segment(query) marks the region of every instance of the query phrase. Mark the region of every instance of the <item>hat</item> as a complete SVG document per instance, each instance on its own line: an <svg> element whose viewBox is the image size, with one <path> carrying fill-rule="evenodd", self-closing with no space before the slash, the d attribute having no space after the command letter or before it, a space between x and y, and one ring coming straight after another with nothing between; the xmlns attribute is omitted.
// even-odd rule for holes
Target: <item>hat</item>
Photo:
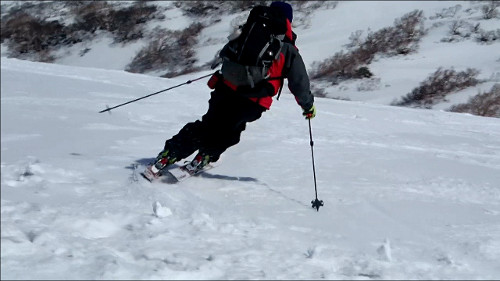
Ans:
<svg viewBox="0 0 500 281"><path fill-rule="evenodd" d="M279 8L282 12L288 19L290 22L291 23L293 19L293 10L291 5L287 3L278 1L276 1L271 3L270 7L274 7Z"/></svg>

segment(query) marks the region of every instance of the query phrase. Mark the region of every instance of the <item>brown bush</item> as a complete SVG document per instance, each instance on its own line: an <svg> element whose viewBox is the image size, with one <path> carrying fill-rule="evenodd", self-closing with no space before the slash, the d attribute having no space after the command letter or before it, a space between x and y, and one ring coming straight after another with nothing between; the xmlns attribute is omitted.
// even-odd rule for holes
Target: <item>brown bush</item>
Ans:
<svg viewBox="0 0 500 281"><path fill-rule="evenodd" d="M162 16L157 12L157 7L141 1L122 9L117 9L117 3L105 1L73 1L67 2L49 1L43 2L24 3L12 8L2 16L1 29L1 43L7 42L9 56L26 59L49 62L55 60L50 52L64 45L70 45L87 40L92 39L97 30L107 31L112 34L116 43L120 42L124 43L143 37L144 23L150 20ZM61 15L63 8L69 8L69 13L74 16L74 23L66 25L56 20L48 21L43 17L49 18Z"/></svg>
<svg viewBox="0 0 500 281"><path fill-rule="evenodd" d="M496 1L490 0L488 4L482 6L483 18L486 19L492 19L498 17L499 13L497 8L500 7L500 2Z"/></svg>
<svg viewBox="0 0 500 281"><path fill-rule="evenodd" d="M480 27L480 23L473 24L465 20L455 20L450 23L449 29L448 36L441 39L441 42L457 42L469 39L474 35L478 39L475 41L483 41L480 38L484 32ZM485 39L488 40L490 39Z"/></svg>
<svg viewBox="0 0 500 281"><path fill-rule="evenodd" d="M457 105L450 107L449 111L455 112L468 113L480 116L491 117L495 117L500 118L500 84L496 83L489 92L481 93L477 95L470 98L467 103Z"/></svg>
<svg viewBox="0 0 500 281"><path fill-rule="evenodd" d="M489 44L499 40L500 38L500 29L490 30L485 30L480 27L482 25L479 23L473 23L467 20L459 19L451 22L449 28L448 36L441 39L441 42L457 42L472 39L476 41L476 42ZM482 6L483 16L484 19L490 19L498 17L498 7L500 7L500 2L496 1L490 1L490 3ZM459 4L457 7L461 7Z"/></svg>
<svg viewBox="0 0 500 281"><path fill-rule="evenodd" d="M15 57L26 58L30 57L40 61L49 62L53 60L53 58L50 54L50 49L58 44L65 36L63 30L63 26L57 21L46 22L46 21L38 19L26 13L17 13L16 16L9 19L2 26L2 30L6 30L2 34L2 41L8 39L7 45L9 49L10 55Z"/></svg>
<svg viewBox="0 0 500 281"><path fill-rule="evenodd" d="M159 16L157 7L153 5L149 5L143 2L138 2L133 5L120 9L115 9L114 5L110 4L106 1L95 1L91 2L85 2L80 6L73 8L76 23L72 25L71 30L84 30L93 33L97 30L104 30L113 33L115 43L122 43L132 41L143 37L143 24Z"/></svg>
<svg viewBox="0 0 500 281"><path fill-rule="evenodd" d="M361 74L360 69L364 68L368 70L367 66L377 54L390 55L405 55L415 51L421 38L425 34L423 26L423 12L419 10L415 10L394 21L394 26L383 28L376 32L370 32L365 40L363 41L359 32L351 35L351 43L347 45L354 48L348 52L340 51L333 56L320 63L314 62L311 74L311 79L325 79L335 83L347 79L360 78L367 77Z"/></svg>
<svg viewBox="0 0 500 281"><path fill-rule="evenodd" d="M191 17L205 17L211 14L217 14L221 12L221 6L223 1L176 1L176 6L182 9L184 14Z"/></svg>
<svg viewBox="0 0 500 281"><path fill-rule="evenodd" d="M94 31L89 25L94 25L104 22L104 17L100 14L108 8L106 2L80 2L76 1L67 3L57 2L48 2L24 3L18 6L14 6L2 18L2 42L7 41L9 56L13 57L37 61L52 62L54 58L51 52L63 45L69 45L81 42L90 38L89 34ZM67 26L57 20L47 21L46 19L60 16L64 7L69 8L71 14L78 13L75 17L75 23ZM93 17L81 17L82 14L87 15L93 15Z"/></svg>
<svg viewBox="0 0 500 281"><path fill-rule="evenodd" d="M143 2L138 2L138 3L127 8L114 11L114 10L110 12L109 26L108 30L114 34L115 42L126 42L139 39L143 37L143 24L157 17L157 7L144 4Z"/></svg>
<svg viewBox="0 0 500 281"><path fill-rule="evenodd" d="M137 73L141 73L166 69L169 72L164 76L169 76L178 73L185 73L193 68L193 65L196 63L195 52L192 47L197 43L197 36L204 27L199 23L195 23L184 30L180 31L172 31L158 28L155 32L154 39L145 48L141 49L128 66L127 65L126 71Z"/></svg>
<svg viewBox="0 0 500 281"><path fill-rule="evenodd" d="M184 15L195 18L205 17L212 17L215 19L219 18L221 15L238 13L248 11L253 7L259 5L268 6L272 1L266 0L225 1L204 0L206 1L176 1L175 6L182 9ZM293 6L294 12L297 16L297 20L293 24L300 24L314 11L321 8L336 6L336 1L297 1L286 1Z"/></svg>
<svg viewBox="0 0 500 281"><path fill-rule="evenodd" d="M221 15L246 11L257 5L268 5L272 1L257 0L235 1L215 1L210 0L206 1L176 1L175 4L177 7L182 9L184 14L191 17L202 17L213 16L217 17Z"/></svg>
<svg viewBox="0 0 500 281"><path fill-rule="evenodd" d="M442 70L444 69L440 68L417 87L399 101L392 102L392 105L401 106L408 106L430 108L431 106L444 99L446 95L476 85L480 82L476 77L479 73L479 71L474 69L468 69L465 71L458 72L452 69Z"/></svg>
<svg viewBox="0 0 500 281"><path fill-rule="evenodd" d="M435 12L437 13L433 16L428 17L432 20L439 19L445 19L454 18L457 14L462 8L462 5L458 4L452 7L444 8L439 12Z"/></svg>
<svg viewBox="0 0 500 281"><path fill-rule="evenodd" d="M476 35L475 38L477 42L489 44L500 41L500 29L493 30L487 31L480 29Z"/></svg>
<svg viewBox="0 0 500 281"><path fill-rule="evenodd" d="M75 16L75 22L71 26L71 30L82 30L88 32L93 33L98 30L109 30L108 21L109 17L109 13L112 8L107 1L92 1L90 2L81 2L79 5L72 7L72 12Z"/></svg>

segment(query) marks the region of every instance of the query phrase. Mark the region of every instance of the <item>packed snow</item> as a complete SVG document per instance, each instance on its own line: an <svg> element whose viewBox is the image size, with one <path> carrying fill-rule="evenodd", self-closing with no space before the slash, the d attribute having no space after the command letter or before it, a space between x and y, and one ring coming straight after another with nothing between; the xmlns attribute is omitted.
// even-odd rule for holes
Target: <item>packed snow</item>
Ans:
<svg viewBox="0 0 500 281"><path fill-rule="evenodd" d="M179 183L166 176L162 180L150 183L138 174L161 150L165 140L178 132L184 124L200 118L208 107L209 92L204 79L104 113L99 111L210 73L205 71L169 79L125 72L119 68L125 61L115 61L116 69L97 66L99 56L88 57L87 63L46 64L1 57L1 279L358 279L500 279L500 119L441 111L392 107L384 104L396 93L404 95L426 75L409 80L393 69L394 65L410 67L413 60L421 66L412 73L433 73L434 66L415 58L436 52L435 65L439 67L443 52L423 43L423 49L429 51L398 62L394 59L379 60L374 68L381 71L388 65L384 75L392 94L387 97L377 94L369 99L350 101L316 98L317 116L311 121L318 196L325 204L318 211L310 206L315 195L309 127L292 95L285 89L281 97L261 119L248 125L239 144L227 150L213 169ZM310 34L329 11L323 11L310 21L310 28L297 31L303 47L298 46L306 61L316 60L332 46L315 47L313 38L320 39L320 34ZM359 28L385 26L413 8L410 3L393 8L384 6L385 20L379 23L380 17L360 17ZM477 45L477 67L498 55L490 45ZM482 68L487 73L500 71L499 61L491 61ZM420 2L438 11L452 2ZM472 43L455 44L457 54L465 53ZM360 2L341 2L332 12L342 16L341 8ZM353 30L343 27L339 39L346 40ZM342 94L359 94L352 87Z"/></svg>

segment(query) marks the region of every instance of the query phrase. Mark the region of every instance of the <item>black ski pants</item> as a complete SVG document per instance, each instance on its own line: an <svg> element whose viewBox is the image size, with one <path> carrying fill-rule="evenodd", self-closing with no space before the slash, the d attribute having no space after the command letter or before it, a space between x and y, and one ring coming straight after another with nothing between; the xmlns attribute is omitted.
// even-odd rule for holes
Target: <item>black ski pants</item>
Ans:
<svg viewBox="0 0 500 281"><path fill-rule="evenodd" d="M179 160L186 158L197 150L201 153L210 156L210 161L215 162L226 149L236 144L240 141L240 136L246 127L246 123L255 121L260 118L262 114L266 109L255 102L221 86L212 92L207 113L199 120L186 124L175 136L165 141L165 149L169 149L169 154Z"/></svg>

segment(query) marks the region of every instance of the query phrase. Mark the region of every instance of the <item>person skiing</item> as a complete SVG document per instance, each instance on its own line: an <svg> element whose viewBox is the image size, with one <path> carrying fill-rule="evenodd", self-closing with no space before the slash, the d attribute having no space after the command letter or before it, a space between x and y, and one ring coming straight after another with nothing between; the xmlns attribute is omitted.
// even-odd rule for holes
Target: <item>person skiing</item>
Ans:
<svg viewBox="0 0 500 281"><path fill-rule="evenodd" d="M208 110L201 119L188 123L175 135L165 141L164 148L157 156L153 165L158 172L168 166L198 151L197 156L186 166L190 170L199 170L211 162L216 162L222 153L235 144L239 143L241 134L246 128L246 124L258 120L264 112L270 109L274 97L281 89L285 77L288 82L288 87L301 108L306 119L311 119L315 117L316 111L314 104L314 98L310 90L310 81L302 58L295 46L296 34L292 31L291 24L293 17L293 10L290 4L283 2L272 2L269 7L274 11L278 11L286 22L286 32L278 55L269 68L268 77L278 77L282 79L265 79L253 85L235 85L217 71L211 78L208 83L212 90ZM228 51L228 42L219 53L222 58Z"/></svg>

